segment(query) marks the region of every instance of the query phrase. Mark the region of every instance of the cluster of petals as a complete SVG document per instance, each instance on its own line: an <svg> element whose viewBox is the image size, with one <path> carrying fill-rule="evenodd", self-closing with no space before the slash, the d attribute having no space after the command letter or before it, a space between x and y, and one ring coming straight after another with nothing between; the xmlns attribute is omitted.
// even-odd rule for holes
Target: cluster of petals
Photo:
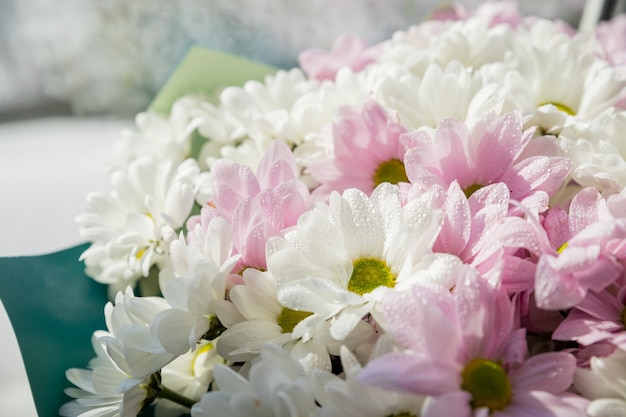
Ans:
<svg viewBox="0 0 626 417"><path fill-rule="evenodd" d="M213 102L191 94L176 102L169 117L144 112L136 120L138 132L126 134L117 151L112 193L90 194L86 212L77 218L82 236L92 244L82 255L89 275L108 286L113 301L105 306L107 330L93 333L94 359L87 370L68 370L71 401L60 410L65 417L133 416L153 400L162 416L336 416L604 417L626 413L626 224L625 67L624 17L600 25L595 33L579 33L559 22L523 17L513 1L492 1L473 11L459 5L434 14L435 20L417 25L373 47L351 34L340 37L330 51L315 48L300 55L301 67L223 89ZM135 296L132 287L145 277L158 278L157 296ZM169 408L156 388L173 387L181 404Z"/></svg>

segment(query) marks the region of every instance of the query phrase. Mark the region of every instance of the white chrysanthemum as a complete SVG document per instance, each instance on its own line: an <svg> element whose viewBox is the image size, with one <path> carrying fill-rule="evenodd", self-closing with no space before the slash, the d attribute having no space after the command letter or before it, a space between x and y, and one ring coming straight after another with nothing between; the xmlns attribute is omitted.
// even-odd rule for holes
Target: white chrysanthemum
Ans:
<svg viewBox="0 0 626 417"><path fill-rule="evenodd" d="M138 298L133 296L132 290L128 289L125 293L119 292L116 297L115 304L109 302L105 307L105 319L108 331L96 331L92 338L92 344L97 357L90 361L88 370L73 369L67 370L66 377L79 389L67 389L66 394L77 399L61 407L60 414L64 416L108 416L135 417L143 407L147 399L151 402L147 388L152 381L153 375L174 359L174 355L166 352L150 334L149 323L157 313L167 306L164 300L157 297Z"/></svg>
<svg viewBox="0 0 626 417"><path fill-rule="evenodd" d="M105 308L105 320L109 334L100 336L99 340L106 344L107 352L120 370L135 379L144 379L157 372L164 366L172 361L177 356L165 350L158 340L152 336L150 325L159 312L164 311L169 307L165 299L158 297L135 297L131 289L127 288L125 292L120 292L116 295L115 303L108 302Z"/></svg>
<svg viewBox="0 0 626 417"><path fill-rule="evenodd" d="M267 344L261 353L260 360L252 365L248 380L231 369L223 366L216 366L214 373L218 390L207 393L191 409L191 417L197 417L229 416L234 417L297 417L306 416L317 407L310 382L296 362L292 360L286 352L276 345Z"/></svg>
<svg viewBox="0 0 626 417"><path fill-rule="evenodd" d="M388 291L406 288L419 281L434 281L451 288L454 284L454 271L462 263L457 257L447 254L432 254L432 246L442 225L442 212L432 207L432 194L426 194L402 207L398 187L384 183L375 189L370 198L356 189L347 190L341 197L338 193L331 194L329 205L318 203L315 208L301 216L294 230L281 237L272 238L268 243L268 269L276 278L278 286L278 299L282 305L295 310L314 313L294 327L294 335L306 341L312 337L320 321L331 320L330 333L336 340L344 340L363 318L370 313Z"/></svg>
<svg viewBox="0 0 626 417"><path fill-rule="evenodd" d="M169 303L168 307L158 314L152 323L152 333L170 353L179 355L196 348L196 344L209 330L216 317L214 302L225 299L228 277L239 257L232 254L233 248L230 224L221 218L214 218L209 224L205 232L199 223L190 231L189 244L183 235L171 243L170 252L172 266L163 270L159 279L159 284L165 300Z"/></svg>
<svg viewBox="0 0 626 417"><path fill-rule="evenodd" d="M195 351L182 355L164 367L161 371L161 381L162 385L192 401L197 402L208 390L210 385L213 381L213 370L216 365L221 365L225 364L224 359L219 356L212 342L204 341L199 343ZM155 413L155 417L178 417L189 412L189 409L174 402L170 401L157 399Z"/></svg>
<svg viewBox="0 0 626 417"><path fill-rule="evenodd" d="M349 349L356 349L371 338L373 331L368 323L361 321L344 342L338 342L330 336L328 322L320 322L314 332L316 336L304 342L292 334L294 327L312 313L293 310L280 304L277 298L276 283L271 273L247 268L243 273L243 285L236 285L228 292L232 305L222 305L218 312L218 316L227 329L221 336L217 344L217 351L225 358L236 362L249 361L257 357L266 343L271 342L281 346L289 352L291 357L295 360L308 372L314 369L331 369L331 362L329 354L338 355L340 347L345 344Z"/></svg>
<svg viewBox="0 0 626 417"><path fill-rule="evenodd" d="M123 131L122 137L116 144L114 158L110 161L111 169L123 169L136 159L145 155L150 155L157 161L171 160L176 163L180 163L191 155L191 135L198 123L194 118L198 108L202 106L203 100L200 96L187 95L182 97L174 102L170 114L166 116L150 111L139 113L135 118L136 129Z"/></svg>
<svg viewBox="0 0 626 417"><path fill-rule="evenodd" d="M147 396L147 391L141 386L146 384L148 380L141 378L132 378L117 366L115 362L107 352L105 344L100 340L109 334L98 330L92 337L92 343L96 356L89 364L89 369L79 369L73 368L66 371L66 378L78 388L67 388L64 393L75 399L63 405L59 411L60 415L66 417L134 417L139 413Z"/></svg>
<svg viewBox="0 0 626 417"><path fill-rule="evenodd" d="M428 66L422 77L407 73L397 78L393 77L383 78L374 93L374 98L385 107L397 111L400 117L401 123L407 127L416 129L424 126L436 127L443 117L451 117L460 120L471 122L491 112L499 113L502 105L502 93L493 85L486 85L480 72L475 72L458 61L453 60L443 68L437 62Z"/></svg>
<svg viewBox="0 0 626 417"><path fill-rule="evenodd" d="M581 394L592 401L587 409L587 413L593 417L614 417L626 415L626 380L623 375L626 375L626 352L617 348L611 355L603 358L597 357L592 357L590 361L590 369L577 368L574 379L574 385Z"/></svg>
<svg viewBox="0 0 626 417"><path fill-rule="evenodd" d="M591 123L584 125L578 124L564 129L560 134L558 140L564 155L572 159L574 163L572 168L571 177L582 187L593 186L607 195L618 193L626 187L626 143L623 139L623 133L626 126L626 112L610 109L599 116Z"/></svg>
<svg viewBox="0 0 626 417"><path fill-rule="evenodd" d="M132 284L142 276L147 276L153 265L162 266L168 262L167 253L167 245L175 236L175 230L183 226L189 215L194 203L194 182L199 170L194 160L187 160L177 166L170 161L157 162L149 157L143 157L131 163L127 170L114 172L111 177L113 184L113 191L109 194L98 193L90 194L87 199L87 211L77 217L81 236L93 244L80 256L87 266L87 273L99 282L109 284L111 294Z"/></svg>
<svg viewBox="0 0 626 417"><path fill-rule="evenodd" d="M540 108L544 113L561 112L568 116L562 119L563 126L554 125L538 126L548 133L558 134L561 128L572 123L590 121L607 109L615 105L626 86L626 79L620 79L613 67L595 55L596 40L588 34L580 33L572 37L562 32L554 22L539 19L529 26L520 26L517 31L513 47L505 57L504 67L492 67L489 75L496 83L507 88L507 103L504 110L517 109L521 110L530 117ZM554 123L559 118L551 118L549 122Z"/></svg>
<svg viewBox="0 0 626 417"><path fill-rule="evenodd" d="M383 63L393 62L405 68L414 75L421 76L425 73L430 64L436 63L445 68L451 61L459 61L466 67L475 70L488 63L502 61L507 51L511 49L514 37L513 31L507 25L498 25L490 29L484 19L478 18L471 18L466 21L448 22L426 22L418 26L394 34L393 39L387 42L383 51L377 61Z"/></svg>
<svg viewBox="0 0 626 417"><path fill-rule="evenodd" d="M333 374L322 372L313 373L312 378L316 394L316 399L321 406L310 415L314 417L375 417L398 416L419 416L425 398L410 393L396 392L382 389L372 385L366 385L358 381L357 377L362 368L356 357L350 353L348 349L341 348L341 362L344 372L344 380Z"/></svg>

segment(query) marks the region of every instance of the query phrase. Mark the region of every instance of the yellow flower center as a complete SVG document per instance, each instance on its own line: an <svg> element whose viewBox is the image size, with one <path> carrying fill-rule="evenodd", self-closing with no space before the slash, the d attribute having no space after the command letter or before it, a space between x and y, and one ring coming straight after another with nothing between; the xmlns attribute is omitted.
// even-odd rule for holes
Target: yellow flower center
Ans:
<svg viewBox="0 0 626 417"><path fill-rule="evenodd" d="M504 410L509 403L512 397L512 391L510 382L506 373L500 364L487 359L477 358L469 362L462 371L462 383L461 388L472 395L472 406L474 409L483 407L487 407L491 412Z"/></svg>
<svg viewBox="0 0 626 417"><path fill-rule="evenodd" d="M545 102L538 105L541 106L549 104L550 104L557 108L559 111L567 113L567 114L575 117L576 113L573 109L566 105L558 102Z"/></svg>
<svg viewBox="0 0 626 417"><path fill-rule="evenodd" d="M405 169L403 162L397 159L393 159L380 163L375 172L374 177L374 181L375 187L385 182L393 184L397 184L400 182L409 182Z"/></svg>
<svg viewBox="0 0 626 417"><path fill-rule="evenodd" d="M473 184L463 190L467 198L468 198L474 193L480 189L483 188L483 185L479 184Z"/></svg>
<svg viewBox="0 0 626 417"><path fill-rule="evenodd" d="M314 313L303 311L299 311L284 307L281 311L277 319L277 323L281 328L284 333L292 333L295 326L301 321Z"/></svg>
<svg viewBox="0 0 626 417"><path fill-rule="evenodd" d="M191 373L193 376L197 376L201 373L202 365L207 355L213 347L213 343L208 343L196 349L191 364Z"/></svg>
<svg viewBox="0 0 626 417"><path fill-rule="evenodd" d="M557 254L558 252L559 254L563 252L568 246L568 242L563 243L557 250Z"/></svg>
<svg viewBox="0 0 626 417"><path fill-rule="evenodd" d="M396 279L395 275L391 271L385 262L376 258L359 258L353 262L353 270L348 285L348 290L361 295L368 293L381 286L394 287Z"/></svg>

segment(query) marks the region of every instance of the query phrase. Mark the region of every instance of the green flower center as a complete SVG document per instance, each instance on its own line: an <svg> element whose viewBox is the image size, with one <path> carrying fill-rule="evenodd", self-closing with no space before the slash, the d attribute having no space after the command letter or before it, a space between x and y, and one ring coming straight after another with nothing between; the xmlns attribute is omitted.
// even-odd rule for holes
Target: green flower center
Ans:
<svg viewBox="0 0 626 417"><path fill-rule="evenodd" d="M462 371L462 383L461 388L472 395L472 406L474 409L483 407L487 407L491 412L503 410L510 402L512 395L511 385L507 375L501 365L488 359L476 358L469 362Z"/></svg>
<svg viewBox="0 0 626 417"><path fill-rule="evenodd" d="M568 106L558 102L545 102L538 105L540 106L547 105L545 104L550 104L554 106L560 111L567 113L567 114L575 117L576 113L573 109Z"/></svg>
<svg viewBox="0 0 626 417"><path fill-rule="evenodd" d="M396 278L384 261L376 258L359 258L353 262L353 271L348 284L348 290L361 295L368 293L381 286L394 287Z"/></svg>
<svg viewBox="0 0 626 417"><path fill-rule="evenodd" d="M375 187L385 182L393 184L397 184L400 182L409 182L405 169L403 162L397 159L390 160L380 163L374 174L374 178Z"/></svg>
<svg viewBox="0 0 626 417"><path fill-rule="evenodd" d="M312 312L299 311L284 307L281 311L276 321L283 331L283 333L292 333L295 326L300 322L309 316L313 314Z"/></svg>
<svg viewBox="0 0 626 417"><path fill-rule="evenodd" d="M483 185L479 184L473 184L463 190L467 198L468 198L479 189L483 188Z"/></svg>

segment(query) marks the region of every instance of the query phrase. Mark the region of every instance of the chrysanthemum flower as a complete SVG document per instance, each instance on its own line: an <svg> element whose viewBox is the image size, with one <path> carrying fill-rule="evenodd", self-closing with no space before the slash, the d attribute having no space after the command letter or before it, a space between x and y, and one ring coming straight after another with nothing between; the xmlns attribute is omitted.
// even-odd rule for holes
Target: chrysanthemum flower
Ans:
<svg viewBox="0 0 626 417"><path fill-rule="evenodd" d="M214 372L217 389L206 394L191 409L191 417L197 417L229 416L234 417L266 417L275 416L294 417L307 416L316 406L312 388L308 379L289 355L276 345L268 344L263 350L259 361L253 364L250 370L248 379L225 366L216 366Z"/></svg>
<svg viewBox="0 0 626 417"><path fill-rule="evenodd" d="M511 294L531 289L534 285L535 263L529 259L518 256L519 249L532 246L534 238L531 229L522 218L510 215L510 192L505 183L497 183L485 186L467 197L456 180L450 184L438 206L444 213L443 225L433 248L435 252L447 253L458 256L464 263L472 265L491 282L500 284ZM413 188L409 193L408 199L412 198Z"/></svg>
<svg viewBox="0 0 626 417"><path fill-rule="evenodd" d="M513 322L513 307L506 293L487 284L481 276L468 269L459 279L453 291L441 287L416 285L406 292L390 292L383 301L386 331L407 349L385 355L369 363L359 376L362 381L384 388L399 390L430 396L426 401L421 415L425 417L450 415L459 416L519 416L534 415L541 410L547 415L582 416L586 415L580 406L586 402L581 398L571 397L565 392L572 383L576 362L572 355L562 352L545 353L526 359L527 349L524 329L515 329Z"/></svg>
<svg viewBox="0 0 626 417"><path fill-rule="evenodd" d="M232 245L230 225L223 218L214 218L204 231L199 224L190 232L194 239L188 243L183 236L172 242L170 249L172 260L172 270L164 269L160 276L160 287L168 306L156 315L151 323L151 331L154 337L159 340L166 350L176 355L181 355L190 349L194 350L198 342L210 328L216 317L215 302L225 299L228 277L238 258L232 254Z"/></svg>
<svg viewBox="0 0 626 417"><path fill-rule="evenodd" d="M362 367L358 360L345 346L341 351L341 362L343 371L343 378L326 372L317 371L312 374L312 382L314 386L317 400L321 407L312 413L311 417L334 417L338 416L347 417L419 416L424 401L424 397L406 392L386 390L372 385L365 384L357 379Z"/></svg>
<svg viewBox="0 0 626 417"><path fill-rule="evenodd" d="M91 342L97 356L89 362L89 369L79 369L73 368L66 371L67 380L78 388L67 388L64 393L75 399L63 405L59 411L59 415L66 417L134 417L140 412L149 393L140 385L148 382L144 378L133 379L125 372L118 367L113 359L107 352L105 344L99 339L108 334L105 332L95 332Z"/></svg>
<svg viewBox="0 0 626 417"><path fill-rule="evenodd" d="M310 205L308 187L300 179L299 171L292 153L285 143L277 140L270 145L259 164L255 174L250 168L225 159L219 160L212 167L213 185L213 200L203 207L201 215L190 220L186 226L191 230L198 221L204 229L214 217L219 216L231 223L233 243L236 253L240 255L239 266L235 269L239 271L246 267L266 269L265 244L268 238L295 224L298 218Z"/></svg>
<svg viewBox="0 0 626 417"><path fill-rule="evenodd" d="M188 160L177 166L170 161L157 162L148 156L135 161L124 171L117 171L112 174L113 190L110 194L95 193L88 196L88 204L87 211L76 218L80 226L81 236L93 244L80 256L85 261L87 273L99 282L109 284L111 296L128 285L133 285L140 277L148 275L152 266L163 266L168 262L167 247L171 239L175 238L175 230L183 226L194 204L194 180L199 172L197 165L193 160Z"/></svg>
<svg viewBox="0 0 626 417"><path fill-rule="evenodd" d="M432 205L432 195L426 194L401 207L398 187L384 182L368 197L361 191L350 189L341 194L331 193L329 205L318 203L314 209L302 215L293 231L283 236L268 240L268 269L276 278L278 286L278 299L281 304L294 310L313 313L294 328L294 335L307 340L312 337L319 321L331 320L330 334L337 340L344 340L365 316L371 312L386 292L407 287L418 281L436 281L449 288L454 285L456 270L463 265L456 256L432 253L432 246L441 226L441 212Z"/></svg>
<svg viewBox="0 0 626 417"><path fill-rule="evenodd" d="M340 110L339 120L332 124L332 145L328 155L313 161L308 168L314 179L320 182L321 186L315 190L317 195L327 196L333 190L341 192L349 188L356 188L370 195L375 187L384 182L395 184L408 182L403 162L408 146L399 139L406 130L388 115L384 109L374 101L368 101L360 112L353 108L344 108Z"/></svg>
<svg viewBox="0 0 626 417"><path fill-rule="evenodd" d="M278 300L275 279L269 272L248 268L243 273L243 283L230 289L229 294L230 305L222 303L217 306L217 314L222 324L227 328L217 341L217 349L221 356L234 362L253 361L260 353L264 345L269 342L283 347L290 355L307 372L317 369L331 370L330 354L338 356L340 347L345 346L351 349L355 349L372 338L372 327L366 322L359 322L346 341L337 342L329 334L329 322L321 322L313 332L315 336L305 342L292 334L293 330L298 324L313 313L293 310L280 304Z"/></svg>
<svg viewBox="0 0 626 417"><path fill-rule="evenodd" d="M455 180L468 197L485 185L501 182L505 183L510 191L510 198L539 211L544 211L547 207L549 197L558 190L568 172L570 161L564 158L543 156L532 156L518 160L532 136L532 131L522 129L521 113L513 112L501 116L489 115L480 120L471 130L463 122L444 118L432 135L424 130L407 133L414 144L405 157L405 166L409 180L415 186L427 189L431 186L437 184L446 188Z"/></svg>
<svg viewBox="0 0 626 417"><path fill-rule="evenodd" d="M619 260L625 256L626 222L613 218L608 211L604 200L594 188L588 188L579 192L572 201L567 214L556 208L547 213L543 226L539 226L532 216L528 217L530 224L535 224L537 248L530 248L538 257L535 281L535 297L539 308L554 310L569 308L583 300L588 291L600 292L616 280L622 273L624 269Z"/></svg>

